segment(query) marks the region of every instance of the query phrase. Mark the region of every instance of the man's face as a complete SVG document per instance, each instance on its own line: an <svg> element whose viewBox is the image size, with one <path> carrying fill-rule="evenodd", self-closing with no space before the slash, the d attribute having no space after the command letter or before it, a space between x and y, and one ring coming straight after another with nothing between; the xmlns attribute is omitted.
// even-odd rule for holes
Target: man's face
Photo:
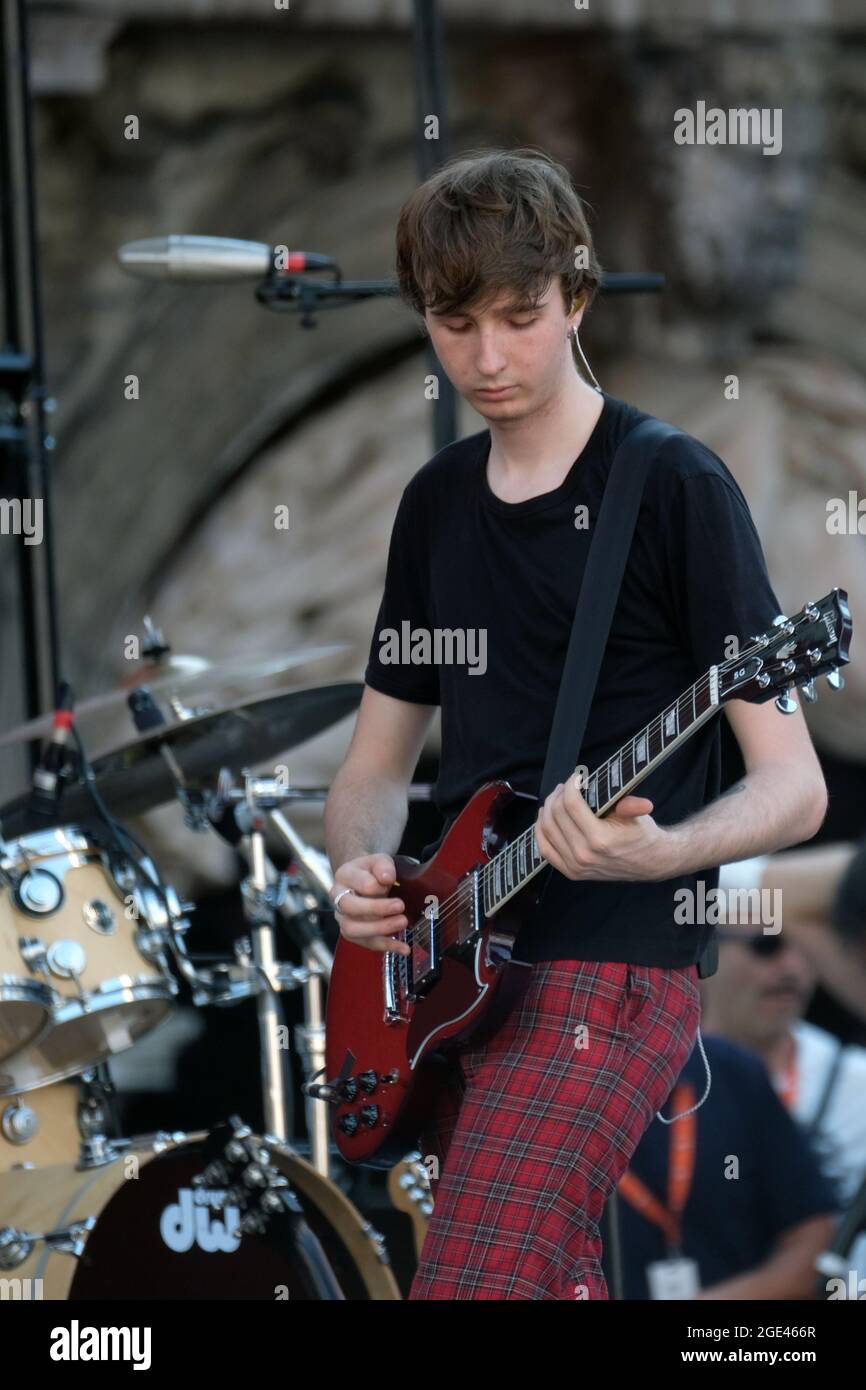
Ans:
<svg viewBox="0 0 866 1390"><path fill-rule="evenodd" d="M787 1031L804 1013L815 987L816 975L810 960L795 944L784 940L776 953L769 956L757 955L745 941L725 940L720 943L718 972L704 983L707 993L716 1009L724 1034L745 1045L759 1045Z"/></svg>
<svg viewBox="0 0 866 1390"><path fill-rule="evenodd" d="M441 316L425 310L425 318L435 351L454 388L484 417L498 421L522 418L548 405L575 371L567 336L571 323L579 323L583 310L567 319L559 277L554 276L545 295L532 309L518 305L514 291L504 291L480 309L470 306L463 312Z"/></svg>

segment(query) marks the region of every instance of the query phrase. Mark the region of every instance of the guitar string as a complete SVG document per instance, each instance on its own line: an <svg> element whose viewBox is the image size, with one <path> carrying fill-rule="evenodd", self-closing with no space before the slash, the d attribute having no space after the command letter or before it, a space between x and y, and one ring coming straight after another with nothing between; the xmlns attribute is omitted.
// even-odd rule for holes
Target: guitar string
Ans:
<svg viewBox="0 0 866 1390"><path fill-rule="evenodd" d="M459 909L467 906L473 893L472 884L463 880L455 892L440 905L436 920L432 925L433 930L441 932L447 920L451 919ZM645 733L649 740L656 730L661 734L664 719L672 710L677 709L683 698L693 693L693 701L710 683L710 674L706 674L652 721L631 741L633 743ZM411 945L419 933L431 930L431 924L428 918L424 923L403 929L405 943ZM493 867L497 856L482 868L479 876L483 881L483 886L488 886L495 873ZM595 780L617 758L622 756L623 748L618 753L599 766L592 775ZM532 835L534 826L521 833L513 843ZM748 653L741 653L737 660L742 660ZM510 845L503 853L510 851L514 845ZM435 935L432 941L435 947L436 941Z"/></svg>
<svg viewBox="0 0 866 1390"><path fill-rule="evenodd" d="M635 742L645 734L650 741L654 732L663 733L662 727L665 717L672 711L679 708L680 701L692 694L692 702L710 686L710 676L708 672L689 688L639 732L631 742ZM465 907L474 890L469 882L463 881L456 891L439 906L436 921L433 925L434 930L440 929L454 915L458 908ZM423 923L402 929L405 935L396 934L394 939L401 939L407 944L412 944L417 933L430 930L431 924L427 918ZM494 875L493 867L497 856L482 868L479 876L487 887ZM622 755L625 746L595 770L590 779L598 779L605 768ZM532 836L534 826L521 833L503 853L507 853L522 839ZM737 660L742 660L749 653L741 653Z"/></svg>
<svg viewBox="0 0 866 1390"><path fill-rule="evenodd" d="M428 918L395 934L395 939L411 945L417 935L424 931L441 931L446 921L453 917L459 908L467 906L475 892L470 881L463 880L455 892L439 906L435 923L431 924ZM712 675L708 671L629 741L633 745L646 734L648 741L656 730L662 735L662 751L665 751L662 726L666 716L678 708L683 699L691 695L693 707L697 696L709 687ZM748 648L716 668L717 675L727 667L747 660L758 651L767 649L758 641L752 648ZM499 855L481 867L479 877L482 881L482 889L489 884L495 873L493 867ZM619 750L596 769L589 780L598 779L603 771L621 757L627 745L623 745ZM534 831L534 825L523 832L501 853L508 854L521 839L531 838ZM434 947L437 940L433 937Z"/></svg>

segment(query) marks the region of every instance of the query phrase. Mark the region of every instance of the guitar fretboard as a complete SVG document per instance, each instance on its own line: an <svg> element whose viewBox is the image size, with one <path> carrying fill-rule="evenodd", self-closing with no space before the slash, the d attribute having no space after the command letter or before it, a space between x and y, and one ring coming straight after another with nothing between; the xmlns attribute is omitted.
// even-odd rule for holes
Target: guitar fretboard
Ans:
<svg viewBox="0 0 866 1390"><path fill-rule="evenodd" d="M583 796L597 816L602 816L711 716L715 713L719 705L718 668L714 665L709 671L593 772L586 780ZM484 867L480 874L484 914L489 916L530 882L546 863L537 846L534 825L516 837Z"/></svg>

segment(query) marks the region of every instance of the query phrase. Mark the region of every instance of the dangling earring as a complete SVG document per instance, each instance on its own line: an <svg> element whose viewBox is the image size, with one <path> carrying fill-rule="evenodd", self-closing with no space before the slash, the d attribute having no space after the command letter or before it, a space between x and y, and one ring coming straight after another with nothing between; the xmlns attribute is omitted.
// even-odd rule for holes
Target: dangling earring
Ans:
<svg viewBox="0 0 866 1390"><path fill-rule="evenodd" d="M577 324L568 336L573 336L574 343L584 368L590 381L598 392L602 394L602 389L590 367L584 353L580 343Z"/></svg>

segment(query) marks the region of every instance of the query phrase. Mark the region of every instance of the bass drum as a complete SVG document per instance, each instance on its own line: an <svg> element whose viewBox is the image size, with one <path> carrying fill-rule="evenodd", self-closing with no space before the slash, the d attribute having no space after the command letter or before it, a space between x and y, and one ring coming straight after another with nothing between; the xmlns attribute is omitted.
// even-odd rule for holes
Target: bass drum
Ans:
<svg viewBox="0 0 866 1390"><path fill-rule="evenodd" d="M315 1300L305 1259L288 1236L280 1217L261 1235L236 1231L238 1213L230 1206L221 1209L219 1188L192 1186L208 1163L203 1150L208 1135L159 1137L97 1169L82 1171L67 1165L12 1171L0 1176L0 1263L4 1279L42 1280L41 1297L56 1300ZM289 1183L347 1301L401 1299L382 1240L343 1193L304 1159L270 1139L270 1162ZM15 1232L50 1234L80 1224L81 1250L76 1256L37 1240L24 1261L15 1259Z"/></svg>

